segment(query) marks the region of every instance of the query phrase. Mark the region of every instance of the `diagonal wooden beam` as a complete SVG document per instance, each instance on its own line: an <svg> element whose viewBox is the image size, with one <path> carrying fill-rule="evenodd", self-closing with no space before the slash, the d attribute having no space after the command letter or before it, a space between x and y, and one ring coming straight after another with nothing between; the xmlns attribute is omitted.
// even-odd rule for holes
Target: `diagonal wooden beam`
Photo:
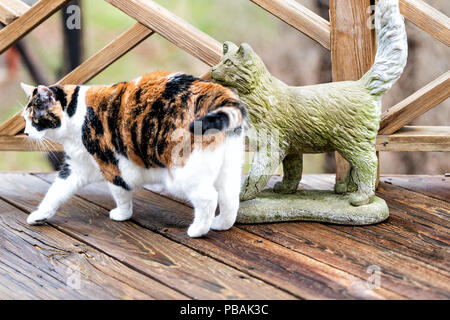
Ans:
<svg viewBox="0 0 450 320"><path fill-rule="evenodd" d="M330 50L330 23L321 17L294 0L250 0L254 3L308 36L319 43L327 49Z"/></svg>
<svg viewBox="0 0 450 320"><path fill-rule="evenodd" d="M382 115L380 126L379 134L392 134L418 117L450 97L450 71L448 71L411 95L394 106L386 110Z"/></svg>
<svg viewBox="0 0 450 320"><path fill-rule="evenodd" d="M15 20L4 28L0 30L0 53L2 53L8 48L23 37L38 25L44 21L64 5L71 0L41 0Z"/></svg>
<svg viewBox="0 0 450 320"><path fill-rule="evenodd" d="M57 82L60 84L81 84L87 82L114 62L132 49L148 37L154 33L154 32L145 26L139 23L137 23L133 26L107 45L101 50L59 81ZM0 135L15 135L21 132L24 128L25 124L20 112L19 112L3 124L0 128Z"/></svg>
<svg viewBox="0 0 450 320"><path fill-rule="evenodd" d="M400 0L400 11L407 19L428 33L432 36L448 46L450 46L450 21L449 17L421 0Z"/></svg>
<svg viewBox="0 0 450 320"><path fill-rule="evenodd" d="M222 53L222 45L217 41L188 23L163 7L150 0L105 0L131 17L145 25L182 49L210 66L219 63Z"/></svg>
<svg viewBox="0 0 450 320"><path fill-rule="evenodd" d="M10 24L13 21L25 13L30 7L25 3L19 0L1 0L0 3L0 22L6 25Z"/></svg>
<svg viewBox="0 0 450 320"><path fill-rule="evenodd" d="M87 82L106 68L118 59L127 53L155 32L138 22L129 29L123 33L117 38L102 49L60 80L57 84L81 84Z"/></svg>

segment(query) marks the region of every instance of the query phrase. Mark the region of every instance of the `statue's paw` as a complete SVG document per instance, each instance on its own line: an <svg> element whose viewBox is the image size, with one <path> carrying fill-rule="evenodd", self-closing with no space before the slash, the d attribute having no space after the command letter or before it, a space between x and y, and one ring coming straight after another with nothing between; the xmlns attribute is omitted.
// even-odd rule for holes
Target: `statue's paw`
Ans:
<svg viewBox="0 0 450 320"><path fill-rule="evenodd" d="M335 193L342 194L347 192L348 188L348 184L344 181L338 181L340 182L336 182L334 188Z"/></svg>
<svg viewBox="0 0 450 320"><path fill-rule="evenodd" d="M256 198L257 193L241 192L240 197L240 201L245 201L250 200Z"/></svg>
<svg viewBox="0 0 450 320"><path fill-rule="evenodd" d="M358 192L353 192L355 193L351 193L349 199L349 203L354 206L359 206L369 204L373 198L373 194L371 195L366 193Z"/></svg>
<svg viewBox="0 0 450 320"><path fill-rule="evenodd" d="M278 182L274 185L273 190L274 192L284 194L292 194L296 192L298 186L298 182L297 184L293 183L288 183L284 182L280 181L282 182Z"/></svg>

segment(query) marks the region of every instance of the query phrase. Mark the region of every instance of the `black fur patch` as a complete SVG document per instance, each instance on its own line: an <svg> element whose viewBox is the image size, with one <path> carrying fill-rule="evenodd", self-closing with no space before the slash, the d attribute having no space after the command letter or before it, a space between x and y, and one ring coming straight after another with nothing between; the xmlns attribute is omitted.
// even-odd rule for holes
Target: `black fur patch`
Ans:
<svg viewBox="0 0 450 320"><path fill-rule="evenodd" d="M72 95L71 100L66 110L69 117L72 117L76 112L78 101L78 95L80 88L80 86L76 86L76 87Z"/></svg>
<svg viewBox="0 0 450 320"><path fill-rule="evenodd" d="M162 98L168 100L175 98L181 93L187 91L194 81L201 80L190 75L181 74L173 77L167 82L164 92L162 94Z"/></svg>
<svg viewBox="0 0 450 320"><path fill-rule="evenodd" d="M136 91L135 98L136 105L140 104L140 100L142 92L142 88L140 88Z"/></svg>
<svg viewBox="0 0 450 320"><path fill-rule="evenodd" d="M159 98L154 101L154 102L144 118L143 123L139 152L138 156L142 159L146 167L148 168L152 166L152 163L158 167L164 168L165 166L156 156L156 150L158 142L158 134L160 131L161 125L163 121L166 116L165 108L166 104ZM148 150L150 146L151 150L149 155ZM160 150L165 149L160 146Z"/></svg>
<svg viewBox="0 0 450 320"><path fill-rule="evenodd" d="M48 88L54 93L55 97L56 100L60 102L63 109L64 111L67 105L67 95L63 89L59 86L52 86Z"/></svg>
<svg viewBox="0 0 450 320"><path fill-rule="evenodd" d="M83 144L89 153L98 157L99 160L105 163L111 163L117 166L118 162L113 151L108 148L104 149L101 148L99 140L96 137L92 138L90 132L90 128L92 127L96 130L103 130L103 126L98 126L98 122L101 123L97 116L91 107L87 107L87 114L84 122L82 128L82 140Z"/></svg>
<svg viewBox="0 0 450 320"><path fill-rule="evenodd" d="M123 178L119 176L115 176L113 180L113 184L117 186L119 186L126 190L131 190L131 189L128 185L123 179Z"/></svg>
<svg viewBox="0 0 450 320"><path fill-rule="evenodd" d="M66 179L70 176L71 172L70 165L66 162L65 162L61 165L60 169L58 173L58 177L62 179Z"/></svg>
<svg viewBox="0 0 450 320"><path fill-rule="evenodd" d="M100 120L95 112L92 107L87 107L87 112L86 117L89 123L89 127L90 127L94 128L95 134L98 135L102 135L104 134L104 130L102 122Z"/></svg>
<svg viewBox="0 0 450 320"><path fill-rule="evenodd" d="M121 91L115 96L111 96L109 115L107 119L108 126L111 133L111 141L116 151L120 154L128 158L127 153L127 149L123 141L120 130L120 126L121 122L120 113L121 102L123 94L126 91L124 86Z"/></svg>
<svg viewBox="0 0 450 320"><path fill-rule="evenodd" d="M222 130L226 129L229 125L229 118L227 114L224 112L220 111L218 112L209 114L203 117L196 121L201 121L202 125L201 130L201 134L203 134L208 130L213 129ZM196 122L192 122L189 128L191 133L199 134L196 132L194 132L194 123Z"/></svg>
<svg viewBox="0 0 450 320"><path fill-rule="evenodd" d="M62 124L61 123L60 119L54 114L50 112L46 112L42 117L35 118L33 119L37 119L37 123L33 120L32 125L37 131L41 131L47 129L53 129L58 127Z"/></svg>

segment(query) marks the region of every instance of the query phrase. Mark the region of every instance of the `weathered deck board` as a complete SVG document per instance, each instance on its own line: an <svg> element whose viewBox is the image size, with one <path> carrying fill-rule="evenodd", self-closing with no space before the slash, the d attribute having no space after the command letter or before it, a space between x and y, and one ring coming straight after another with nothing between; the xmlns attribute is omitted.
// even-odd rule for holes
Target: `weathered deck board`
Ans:
<svg viewBox="0 0 450 320"><path fill-rule="evenodd" d="M369 290L366 287L351 285L355 283L362 283L365 278L361 279L343 270L333 268L306 255L296 253L289 249L235 227L230 232L210 232L205 239L190 239L185 236L187 226L192 222L192 209L172 200L146 190L135 191L133 220L153 231L159 232L174 240L231 265L241 270L287 290L294 294L304 298L401 298L402 296L383 289L376 292ZM111 197L103 196L99 201L99 194L106 188L93 185L84 189L78 194L83 198L100 203L109 210L115 206ZM53 178L47 177L49 182Z"/></svg>
<svg viewBox="0 0 450 320"><path fill-rule="evenodd" d="M142 299L186 299L186 297L150 279L145 277L95 249L75 239L70 237L48 225L37 228L27 225L25 221L27 214L0 199L0 237L2 245L0 249L0 258L2 265L8 264L12 268L22 268L20 273L8 273L8 277L20 275L23 279L21 286L30 286L30 289L35 285L42 286L43 290L27 290L27 294L38 294L37 299L45 292L46 298L59 298ZM67 285L70 275L79 271L80 277L80 289L74 288ZM130 279L140 279L138 290ZM1 291L0 297L7 297L7 291ZM14 291L9 288L8 293ZM2 275L0 284L4 279ZM38 283L41 278L43 283Z"/></svg>
<svg viewBox="0 0 450 320"><path fill-rule="evenodd" d="M59 210L49 225L36 227L25 225L26 213L34 209L53 180L55 174L26 174L0 173L0 199L4 199L15 206L0 200L0 297L31 299L89 299L102 296L107 299L126 297L130 298L161 299L165 292L171 298L236 298L287 299L291 298L450 299L450 252L449 248L450 204L432 193L436 189L442 197L446 193L435 184L423 193L395 185L395 177L383 178L377 194L386 199L390 208L390 218L385 222L373 226L357 227L305 222L251 225L238 225L228 232L211 232L203 239L190 239L185 232L192 219L192 209L178 200L146 190L136 191L134 198L134 215L132 221L120 223L109 220L107 213L115 204L102 184L88 186ZM85 292L78 292L57 289L65 280L67 269L81 261L88 271ZM334 182L334 175L305 175L300 189L331 189ZM378 268L381 278L381 288L371 290L367 282L370 275L366 269L371 266ZM146 280L161 286L156 294L149 285L140 288ZM60 262L56 268L50 269L57 258ZM274 177L271 184L281 178Z"/></svg>
<svg viewBox="0 0 450 320"><path fill-rule="evenodd" d="M357 227L330 225L315 223L294 223L251 225L242 225L238 227L251 232L257 235L302 253L363 278L367 273L367 268L372 265L378 266L384 281L383 287L392 290L409 298L422 299L438 298L443 299L450 297L449 291L450 263L448 245L450 240L445 230L436 231L435 226L424 226L408 219L407 212L392 206L389 200L391 215L387 223L364 227ZM306 175L299 189L332 189L334 182L334 175ZM269 186L280 180L280 176L274 176L271 180ZM363 282L359 281L352 284L356 286L364 286ZM444 203L439 203L441 210L448 205ZM443 225L449 226L449 215ZM423 211L422 216L426 217L428 213ZM415 195L408 195L408 191L404 190L409 198ZM382 197L386 198L384 194L378 194Z"/></svg>
<svg viewBox="0 0 450 320"><path fill-rule="evenodd" d="M450 202L450 177L440 176L417 175L413 176L407 175L391 175L388 177L381 177L381 181L390 184L396 185L409 190L418 192L430 197L436 198L445 201Z"/></svg>
<svg viewBox="0 0 450 320"><path fill-rule="evenodd" d="M202 299L223 299L227 298L254 299L274 298L285 299L294 297L261 281L188 248L131 222L116 222L109 219L108 211L92 203L77 197L72 197L58 212L56 216L52 218L51 225L64 233L98 249L128 266L192 298ZM15 205L29 212L36 208L50 185L39 178L31 175L5 174L1 174L0 196L6 198ZM36 226L32 229L38 229L43 227Z"/></svg>

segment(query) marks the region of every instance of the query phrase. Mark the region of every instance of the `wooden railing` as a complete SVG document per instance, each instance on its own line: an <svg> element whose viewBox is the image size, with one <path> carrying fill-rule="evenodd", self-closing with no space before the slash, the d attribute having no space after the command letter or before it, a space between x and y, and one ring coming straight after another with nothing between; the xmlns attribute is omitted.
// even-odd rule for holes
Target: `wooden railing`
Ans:
<svg viewBox="0 0 450 320"><path fill-rule="evenodd" d="M330 23L294 0L250 0L254 3L287 23L331 51L333 81L358 79L372 64L375 51L374 33L365 26L369 13L370 0L330 0ZM221 57L221 44L217 41L151 0L105 0L138 22L58 82L84 84L151 35L157 33L190 54L210 66L217 64ZM441 76L407 98L386 110L383 114L377 144L377 151L450 151L450 127L403 127L410 122L448 98L450 94L450 72L448 71ZM6 25L0 32L0 54L36 27L70 0L41 0L30 8L19 0L0 0L0 22ZM402 14L410 21L446 45L450 46L450 19L421 0L400 0ZM0 150L22 151L35 150L23 134L24 122L19 112L0 126ZM341 179L345 172L345 165L339 157L337 163L337 179ZM209 78L209 70L202 77ZM55 150L60 150L61 146L55 145Z"/></svg>

